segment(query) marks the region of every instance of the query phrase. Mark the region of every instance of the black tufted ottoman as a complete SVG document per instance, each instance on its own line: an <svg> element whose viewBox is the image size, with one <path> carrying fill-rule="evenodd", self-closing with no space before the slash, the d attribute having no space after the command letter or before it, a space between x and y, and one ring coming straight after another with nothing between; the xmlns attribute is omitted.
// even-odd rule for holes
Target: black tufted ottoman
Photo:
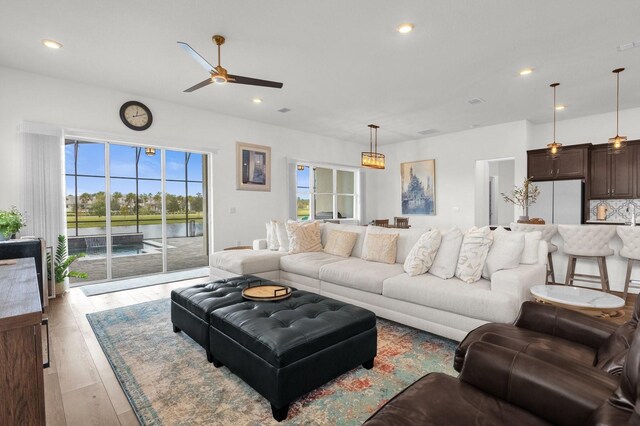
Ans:
<svg viewBox="0 0 640 426"><path fill-rule="evenodd" d="M257 281L266 281L258 277L251 275L244 275L232 278L219 280L213 282L174 290L171 293L171 316L174 332L183 331L204 348L207 354L207 358L211 363L212 359L209 350L209 322L210 314L213 310L244 301L241 291L250 283Z"/></svg>
<svg viewBox="0 0 640 426"><path fill-rule="evenodd" d="M290 298L277 302L260 302L246 301L215 310L210 314L209 348L215 367L225 365L267 399L271 404L274 419L280 421L286 418L290 402L361 364L368 369L372 368L377 349L376 316L371 311L305 291L295 290Z"/></svg>

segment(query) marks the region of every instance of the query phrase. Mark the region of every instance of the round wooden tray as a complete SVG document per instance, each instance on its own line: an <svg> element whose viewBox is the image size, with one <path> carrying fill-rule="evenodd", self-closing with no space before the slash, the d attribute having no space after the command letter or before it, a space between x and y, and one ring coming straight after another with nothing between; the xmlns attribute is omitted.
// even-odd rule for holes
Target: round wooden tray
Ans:
<svg viewBox="0 0 640 426"><path fill-rule="evenodd" d="M291 288L279 285L263 285L246 288L242 292L242 296L247 299L257 301L276 301L285 299L291 296Z"/></svg>

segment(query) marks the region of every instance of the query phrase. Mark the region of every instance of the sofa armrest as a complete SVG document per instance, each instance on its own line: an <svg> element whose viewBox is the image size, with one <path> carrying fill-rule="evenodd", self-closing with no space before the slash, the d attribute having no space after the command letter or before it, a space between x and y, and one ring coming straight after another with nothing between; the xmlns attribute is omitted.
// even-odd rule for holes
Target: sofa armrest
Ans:
<svg viewBox="0 0 640 426"><path fill-rule="evenodd" d="M546 265L538 263L530 265L520 265L516 268L496 271L491 277L491 290L505 292L515 297L521 303L531 299L530 288L536 285L540 285L545 283L546 275Z"/></svg>
<svg viewBox="0 0 640 426"><path fill-rule="evenodd" d="M268 243L266 239L256 239L254 240L253 241L253 250L263 250L268 248Z"/></svg>
<svg viewBox="0 0 640 426"><path fill-rule="evenodd" d="M515 326L559 337L597 349L614 333L618 326L607 321L561 307L532 302L525 302L521 307L519 315L514 324Z"/></svg>
<svg viewBox="0 0 640 426"><path fill-rule="evenodd" d="M565 425L584 424L592 413L605 402L612 394L611 388L597 381L534 358L523 353L484 342L474 342L469 348L463 369L460 375L460 380L494 396L528 411L554 424Z"/></svg>

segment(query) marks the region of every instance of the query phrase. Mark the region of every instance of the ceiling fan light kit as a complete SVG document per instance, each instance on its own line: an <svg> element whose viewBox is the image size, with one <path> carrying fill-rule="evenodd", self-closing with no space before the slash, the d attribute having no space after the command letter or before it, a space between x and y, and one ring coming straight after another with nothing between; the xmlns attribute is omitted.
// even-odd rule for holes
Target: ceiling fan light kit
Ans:
<svg viewBox="0 0 640 426"><path fill-rule="evenodd" d="M562 144L557 142L556 139L556 89L561 83L554 83L549 86L553 88L553 94L554 92L553 99L553 142L547 145L548 153L549 157L556 158L560 153L562 149Z"/></svg>
<svg viewBox="0 0 640 426"><path fill-rule="evenodd" d="M617 154L621 152L625 147L627 142L627 137L619 135L619 81L620 73L626 69L624 68L618 68L611 71L616 74L616 78L617 82L616 87L616 136L608 139L608 152L611 154Z"/></svg>
<svg viewBox="0 0 640 426"><path fill-rule="evenodd" d="M367 125L370 129L370 150L361 153L361 163L362 167L377 169L385 169L385 158L384 154L378 153L377 150L377 133L379 126L373 124Z"/></svg>

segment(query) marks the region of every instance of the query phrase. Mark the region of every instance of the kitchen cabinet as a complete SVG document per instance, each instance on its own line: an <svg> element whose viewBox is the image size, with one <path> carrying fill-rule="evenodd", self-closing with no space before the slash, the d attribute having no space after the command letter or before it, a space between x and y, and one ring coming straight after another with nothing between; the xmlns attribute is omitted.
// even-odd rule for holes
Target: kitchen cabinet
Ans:
<svg viewBox="0 0 640 426"><path fill-rule="evenodd" d="M599 145L592 148L591 152L589 184L589 194L591 199L618 199L633 198L635 194L633 182L633 172L636 156L636 147L632 145L627 147L621 152L617 154L609 154L607 145Z"/></svg>
<svg viewBox="0 0 640 426"><path fill-rule="evenodd" d="M546 149L528 151L527 162L527 175L535 181L559 180L564 179L582 179L587 176L588 166L588 151L590 144L584 144L565 147L555 159L550 157Z"/></svg>

